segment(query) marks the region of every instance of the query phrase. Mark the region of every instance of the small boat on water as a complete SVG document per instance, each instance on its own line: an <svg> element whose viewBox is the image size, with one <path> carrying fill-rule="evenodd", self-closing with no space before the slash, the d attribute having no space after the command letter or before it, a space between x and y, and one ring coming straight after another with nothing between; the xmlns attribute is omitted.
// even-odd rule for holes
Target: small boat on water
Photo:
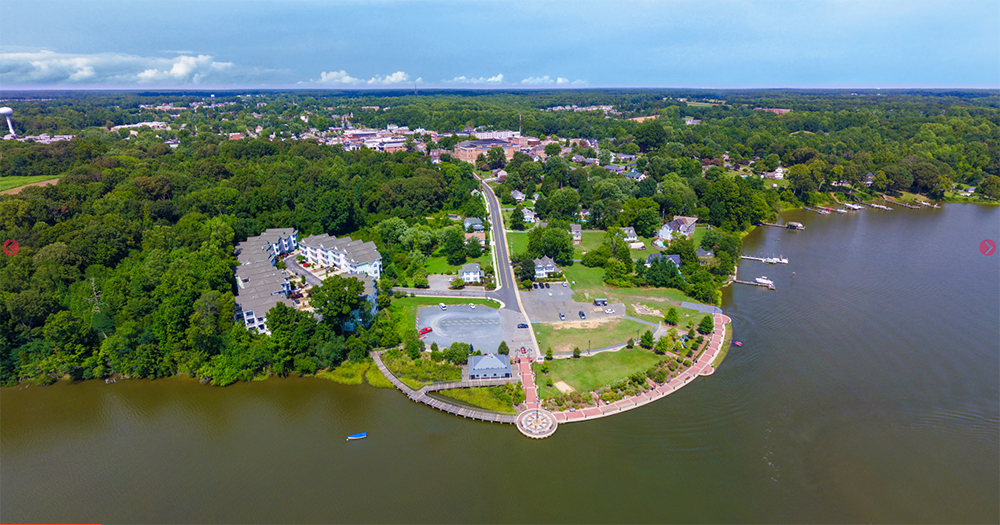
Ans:
<svg viewBox="0 0 1000 525"><path fill-rule="evenodd" d="M771 286L774 284L773 281L769 280L766 276L762 276L762 277L755 278L755 281L760 284Z"/></svg>
<svg viewBox="0 0 1000 525"><path fill-rule="evenodd" d="M732 343L733 346L741 347L743 344L743 343L739 341L733 340Z"/></svg>
<svg viewBox="0 0 1000 525"><path fill-rule="evenodd" d="M363 439L367 437L367 433L365 432L361 432L363 433L358 433L347 436L347 440L352 440Z"/></svg>
<svg viewBox="0 0 1000 525"><path fill-rule="evenodd" d="M843 206L848 209L856 211L862 209L862 206L860 205L848 203L844 203Z"/></svg>

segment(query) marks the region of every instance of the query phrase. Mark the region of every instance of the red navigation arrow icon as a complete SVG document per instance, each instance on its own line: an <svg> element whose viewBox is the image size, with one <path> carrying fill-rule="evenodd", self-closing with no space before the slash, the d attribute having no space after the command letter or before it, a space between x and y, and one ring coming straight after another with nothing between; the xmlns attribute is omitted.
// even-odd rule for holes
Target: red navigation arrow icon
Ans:
<svg viewBox="0 0 1000 525"><path fill-rule="evenodd" d="M983 255L988 256L994 254L996 250L996 246L994 241L990 239L986 239L981 242L980 246L980 250Z"/></svg>
<svg viewBox="0 0 1000 525"><path fill-rule="evenodd" d="M3 244L3 250L4 254L11 256L16 255L19 250L19 245L16 240L12 239L7 239Z"/></svg>

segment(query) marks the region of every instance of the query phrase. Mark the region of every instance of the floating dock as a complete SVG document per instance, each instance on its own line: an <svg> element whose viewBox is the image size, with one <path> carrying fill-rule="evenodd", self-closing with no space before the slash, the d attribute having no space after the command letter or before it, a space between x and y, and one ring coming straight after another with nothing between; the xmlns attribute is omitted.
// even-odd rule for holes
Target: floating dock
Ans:
<svg viewBox="0 0 1000 525"><path fill-rule="evenodd" d="M897 204L900 206L911 209L918 209L921 207L914 205L910 204L899 201L895 201L895 204Z"/></svg>
<svg viewBox="0 0 1000 525"><path fill-rule="evenodd" d="M890 207L878 204L870 203L866 203L868 206L873 208L878 209L889 211L892 211L892 208Z"/></svg>
<svg viewBox="0 0 1000 525"><path fill-rule="evenodd" d="M770 290L776 290L774 284L764 284L753 281L734 280L733 282L735 283L755 286L767 288Z"/></svg>
<svg viewBox="0 0 1000 525"><path fill-rule="evenodd" d="M823 215L829 214L830 212L820 208L821 207L815 208L805 207L805 209Z"/></svg>
<svg viewBox="0 0 1000 525"><path fill-rule="evenodd" d="M920 205L933 208L939 208L941 207L937 204L932 204L926 201L917 201Z"/></svg>

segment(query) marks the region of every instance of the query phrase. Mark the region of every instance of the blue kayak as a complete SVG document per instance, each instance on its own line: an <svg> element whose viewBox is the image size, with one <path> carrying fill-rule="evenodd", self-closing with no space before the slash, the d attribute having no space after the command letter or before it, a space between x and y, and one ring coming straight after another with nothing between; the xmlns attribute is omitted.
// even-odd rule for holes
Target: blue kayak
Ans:
<svg viewBox="0 0 1000 525"><path fill-rule="evenodd" d="M362 439L367 437L367 433L366 432L362 432L362 433L353 434L348 436L346 440L351 440Z"/></svg>

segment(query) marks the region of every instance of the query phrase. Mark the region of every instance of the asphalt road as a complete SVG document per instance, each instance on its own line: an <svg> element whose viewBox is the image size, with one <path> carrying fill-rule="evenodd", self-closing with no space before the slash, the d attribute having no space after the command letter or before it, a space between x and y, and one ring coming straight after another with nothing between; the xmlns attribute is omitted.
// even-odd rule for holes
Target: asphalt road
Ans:
<svg viewBox="0 0 1000 525"><path fill-rule="evenodd" d="M509 249L501 220L500 202L491 188L485 183L481 185L485 194L491 218L491 224L496 260L495 274L498 280L499 286L496 293L507 309L518 311L516 281L510 261Z"/></svg>
<svg viewBox="0 0 1000 525"><path fill-rule="evenodd" d="M288 256L284 261L288 270L297 275L305 275L307 284L311 286L317 286L323 283L319 278L302 268L296 261L294 256Z"/></svg>

